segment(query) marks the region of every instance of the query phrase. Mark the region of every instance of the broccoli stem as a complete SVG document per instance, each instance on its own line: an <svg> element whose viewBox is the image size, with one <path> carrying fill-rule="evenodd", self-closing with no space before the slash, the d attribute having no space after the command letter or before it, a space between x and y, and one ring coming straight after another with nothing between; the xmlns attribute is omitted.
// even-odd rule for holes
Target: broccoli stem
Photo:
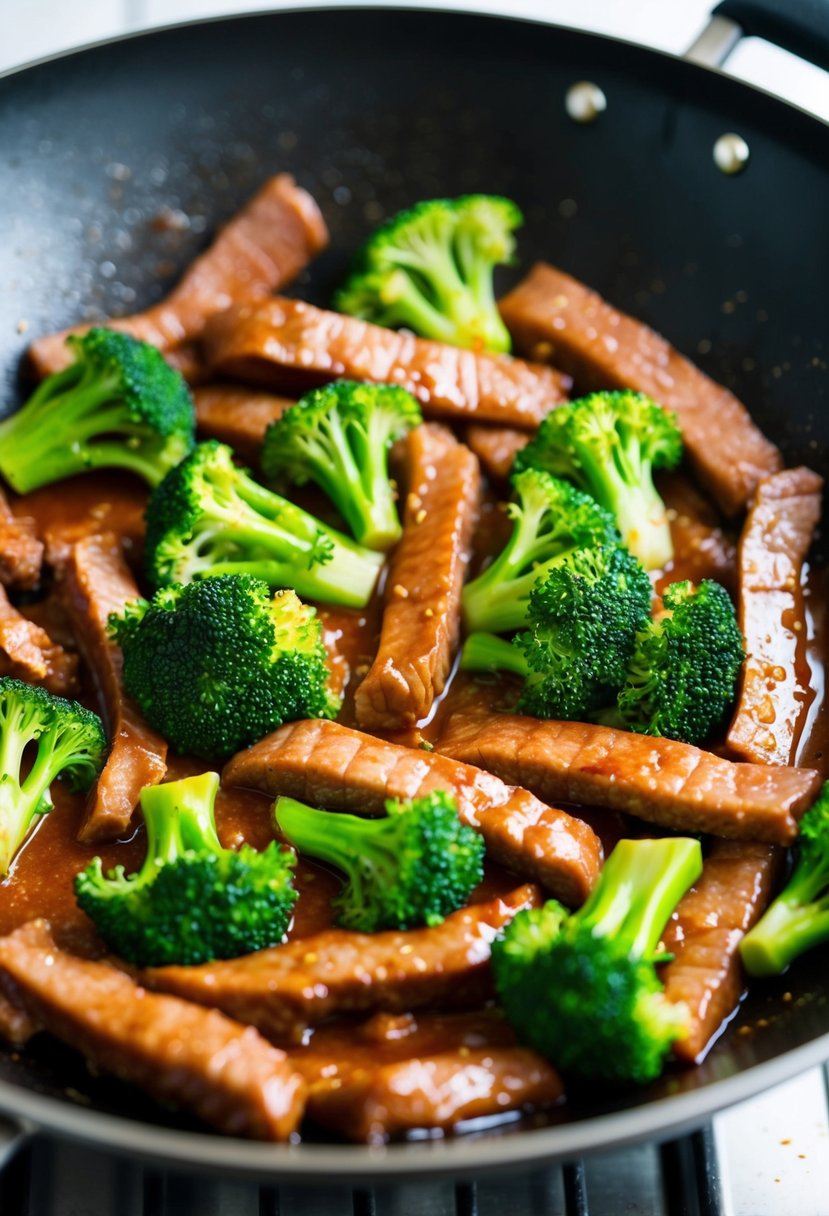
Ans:
<svg viewBox="0 0 829 1216"><path fill-rule="evenodd" d="M625 446L620 442L611 444L609 453L592 444L577 445L578 461L583 471L579 479L587 492L592 493L600 504L613 514L626 545L648 570L664 568L673 556L673 543L665 505L655 488L651 462L642 460L639 442L632 442Z"/></svg>
<svg viewBox="0 0 829 1216"><path fill-rule="evenodd" d="M749 975L760 977L780 974L797 956L829 939L829 893L815 904L797 888L787 889L774 903L751 932L743 939L740 949L742 960Z"/></svg>
<svg viewBox="0 0 829 1216"><path fill-rule="evenodd" d="M14 858L29 833L34 817L52 810L53 804L50 791L51 783L76 755L74 743L57 724L38 734L36 755L27 775L22 781L13 775L20 773L25 749L32 739L31 714L24 705L12 709L12 720L7 719L0 746L0 876L7 874Z"/></svg>
<svg viewBox="0 0 829 1216"><path fill-rule="evenodd" d="M213 771L181 780L148 787L141 792L141 804L147 836L147 861L152 863L153 871L162 865L176 860L184 852L189 850L219 854L222 848L215 826L214 805L220 782L219 775ZM143 867L140 875L144 878Z"/></svg>
<svg viewBox="0 0 829 1216"><path fill-rule="evenodd" d="M321 811L286 796L279 796L274 807L274 814L280 831L297 850L334 866L345 873L359 893L362 861L369 860L376 865L379 860L389 866L391 874L397 869L397 858L385 843L389 839L388 820L384 818L368 819L346 813Z"/></svg>
<svg viewBox="0 0 829 1216"><path fill-rule="evenodd" d="M507 671L525 678L529 675L529 667L522 651L508 641L489 633L479 632L471 634L466 640L461 653L460 668L467 671Z"/></svg>

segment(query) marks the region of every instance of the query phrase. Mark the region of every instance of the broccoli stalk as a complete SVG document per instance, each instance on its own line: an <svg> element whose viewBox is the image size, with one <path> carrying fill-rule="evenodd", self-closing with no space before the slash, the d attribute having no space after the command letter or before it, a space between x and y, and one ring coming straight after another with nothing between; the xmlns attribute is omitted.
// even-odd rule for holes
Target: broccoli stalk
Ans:
<svg viewBox="0 0 829 1216"><path fill-rule="evenodd" d="M619 536L611 517L588 495L536 469L527 469L514 476L513 485L517 499L506 508L514 526L507 544L483 573L466 585L463 594L463 612L468 632L507 632L521 627L524 623L531 592L536 583L553 569L571 563L578 566L580 550L600 548L605 545L618 548Z"/></svg>
<svg viewBox="0 0 829 1216"><path fill-rule="evenodd" d="M463 906L483 876L484 841L473 829L461 823L454 798L442 791L435 791L410 802L387 801L387 818L371 819L314 809L285 796L277 799L274 810L278 828L298 851L333 865L347 876L346 886L333 902L341 926L361 933L439 924L448 914Z"/></svg>
<svg viewBox="0 0 829 1216"><path fill-rule="evenodd" d="M235 466L231 449L215 440L199 444L191 455L170 472L152 494L146 513L146 570L153 584L160 587L215 575L242 573L264 580L269 586L293 588L301 596L350 607L365 607L372 593L383 560L381 555L354 543L294 504L258 484L246 471Z"/></svg>
<svg viewBox="0 0 829 1216"><path fill-rule="evenodd" d="M573 915L556 901L519 913L494 943L492 958L496 987L509 1020L521 1039L547 1057L568 1076L613 1083L647 1082L658 1076L672 1043L686 1032L688 1008L667 1002L655 968L669 957L658 951L660 937L679 900L703 871L700 842L684 838L621 840L611 854L588 901Z"/></svg>
<svg viewBox="0 0 829 1216"><path fill-rule="evenodd" d="M289 926L297 894L292 884L293 854L272 841L262 853L245 844L237 851L222 847L215 827L214 804L219 785L219 775L211 772L144 789L140 797L147 839L147 852L140 870L128 876L121 865L105 876L98 856L75 879L77 903L92 920L107 946L122 958L139 966L192 965L218 958L232 958L280 943Z"/></svg>
<svg viewBox="0 0 829 1216"><path fill-rule="evenodd" d="M388 453L392 443L422 421L419 406L411 394L398 386L340 381L308 393L267 429L261 458L262 468L268 478L284 477L298 485L312 480L327 494L337 508L358 542L374 550L386 550L398 540L402 532L393 489L388 476Z"/></svg>
<svg viewBox="0 0 829 1216"><path fill-rule="evenodd" d="M682 455L682 441L676 418L645 395L628 391L595 393L549 412L532 441L516 456L515 469L538 468L571 480L614 515L625 544L647 569L663 568L674 555L667 510L653 483L653 469L675 467Z"/></svg>
<svg viewBox="0 0 829 1216"><path fill-rule="evenodd" d="M779 974L799 955L829 940L829 783L825 783L817 800L803 818L800 824L795 865L786 885L759 921L743 939L740 945L741 957L747 972L753 976L767 976Z"/></svg>
<svg viewBox="0 0 829 1216"><path fill-rule="evenodd" d="M157 348L112 330L94 328L83 335L66 338L76 358L68 368L45 379L19 411L0 423L0 471L16 492L27 493L39 487L93 468L116 467L132 470L153 486L193 448L195 419L192 397L182 376L168 365Z"/></svg>
<svg viewBox="0 0 829 1216"><path fill-rule="evenodd" d="M99 717L78 704L52 695L41 689L9 677L0 678L0 877L7 874L17 853L32 829L37 817L52 810L51 784L60 776L72 789L86 791L101 770L106 752L106 737ZM24 777L24 753L28 759L31 749L35 749L28 771Z"/></svg>
<svg viewBox="0 0 829 1216"><path fill-rule="evenodd" d="M404 326L425 337L468 348L509 352L511 345L510 336L497 310L492 278L496 265L511 262L515 246L513 231L523 223L523 216L514 202L498 196L474 195L425 201L393 217L374 233L357 256L352 274L334 298L335 309L389 327Z"/></svg>

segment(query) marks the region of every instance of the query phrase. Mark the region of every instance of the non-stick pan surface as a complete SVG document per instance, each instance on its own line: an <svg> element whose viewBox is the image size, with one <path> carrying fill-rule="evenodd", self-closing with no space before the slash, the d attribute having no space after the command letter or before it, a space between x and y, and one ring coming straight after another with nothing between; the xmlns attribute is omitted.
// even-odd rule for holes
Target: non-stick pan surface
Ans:
<svg viewBox="0 0 829 1216"><path fill-rule="evenodd" d="M734 388L792 463L804 461L829 474L825 281L829 258L827 211L829 128L776 100L718 74L644 49L535 23L444 12L308 9L174 28L74 54L0 79L0 365L6 402L18 400L20 356L31 337L77 320L134 311L158 299L214 230L273 171L289 170L319 199L332 233L332 246L293 290L323 304L359 240L385 215L420 198L479 190L512 195L527 214L520 242L521 269L542 257L558 263L661 331L716 378ZM825 952L816 952L777 983L758 984L729 1032L698 1070L671 1073L650 1089L610 1101L586 1095L551 1120L456 1138L373 1150L317 1143L275 1148L205 1135L116 1084L93 1079L77 1057L44 1040L22 1055L0 1054L0 1108L67 1134L205 1167L306 1176L485 1170L570 1155L642 1137L666 1136L829 1055L829 993ZM577 125L565 115L564 93L580 79L600 84L608 110L592 125ZM729 130L742 134L752 153L744 173L726 177L711 159L715 139Z"/></svg>

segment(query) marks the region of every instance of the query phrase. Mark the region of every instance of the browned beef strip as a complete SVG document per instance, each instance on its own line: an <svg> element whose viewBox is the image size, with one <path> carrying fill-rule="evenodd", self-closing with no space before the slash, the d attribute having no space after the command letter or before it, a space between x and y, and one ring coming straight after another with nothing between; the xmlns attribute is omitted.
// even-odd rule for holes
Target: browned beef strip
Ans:
<svg viewBox="0 0 829 1216"><path fill-rule="evenodd" d="M237 454L252 464L258 463L265 432L271 423L278 420L293 402L289 399L237 385L208 384L196 389L194 395L197 425L200 437L218 440L231 446Z"/></svg>
<svg viewBox="0 0 829 1216"><path fill-rule="evenodd" d="M78 657L64 649L50 637L42 627L21 614L9 601L4 589L0 583L0 675L13 677L42 686L52 693L65 696L77 691Z"/></svg>
<svg viewBox="0 0 829 1216"><path fill-rule="evenodd" d="M736 1008L745 984L738 946L746 933L758 921L769 902L782 857L781 849L755 842L714 841L699 880L682 899L662 939L666 949L676 957L661 970L667 997L674 1003L685 1002L692 1016L688 1036L675 1044L674 1053L689 1064L699 1060L724 1021Z"/></svg>
<svg viewBox="0 0 829 1216"><path fill-rule="evenodd" d="M93 792L78 838L86 843L116 838L126 831L143 787L160 782L166 771L167 743L147 725L133 701L124 692L122 681L122 651L106 633L110 613L120 613L127 602L138 597L139 591L122 554L120 542L113 534L87 536L65 547L63 554L56 554L59 595L72 625L84 658L97 683L103 701L111 745L109 756Z"/></svg>
<svg viewBox="0 0 829 1216"><path fill-rule="evenodd" d="M207 1010L174 997L153 995L137 985L129 976L104 963L80 959L57 948L45 921L31 921L0 941L0 982L12 1003L23 1009L39 1027L84 1054L91 1067L139 1087L159 1101L185 1108L225 1133L267 1140L286 1140L296 1128L304 1108L305 1084L284 1053L266 1042L253 1027L239 1025L215 1010Z"/></svg>
<svg viewBox="0 0 829 1216"><path fill-rule="evenodd" d="M355 704L358 725L367 730L390 731L412 728L429 714L449 675L460 632L460 604L462 587L471 555L471 544L480 504L480 470L476 457L443 426L425 423L407 436L408 492L405 506L403 535L393 554L387 581L379 649L370 670L356 691Z"/></svg>
<svg viewBox="0 0 829 1216"><path fill-rule="evenodd" d="M580 391L630 388L646 393L678 416L687 452L697 475L727 514L734 514L745 506L759 481L780 468L781 454L753 423L746 409L730 391L710 379L647 326L616 310L588 287L550 265L541 263L498 305L520 353L534 359L548 359L572 374Z"/></svg>
<svg viewBox="0 0 829 1216"><path fill-rule="evenodd" d="M167 298L142 314L107 322L109 326L171 352L198 338L208 317L243 298L261 298L289 283L328 242L328 232L315 201L286 173L270 178L248 204L222 228L210 247L190 264L181 280ZM69 333L84 333L90 326L83 326L42 338L33 344L29 355L37 375L43 376L64 368L72 359L64 341Z"/></svg>
<svg viewBox="0 0 829 1216"><path fill-rule="evenodd" d="M259 303L241 304L213 318L205 330L205 352L209 366L219 377L227 375L293 393L340 378L399 384L414 393L429 417L483 420L532 430L552 407L563 399L570 380L550 368L499 355L478 353L386 329L352 317L318 309L303 301L275 298Z"/></svg>
<svg viewBox="0 0 829 1216"><path fill-rule="evenodd" d="M510 475L516 454L525 446L530 436L526 432L514 428L471 424L465 429L466 443L479 459L483 468L489 477L496 480L504 480Z"/></svg>
<svg viewBox="0 0 829 1216"><path fill-rule="evenodd" d="M745 522L739 549L739 617L747 653L742 673L739 702L726 740L730 749L750 762L765 764L792 764L799 738L815 693L806 654L807 634L801 570L821 515L822 478L805 467L783 471L761 482Z"/></svg>
<svg viewBox="0 0 829 1216"><path fill-rule="evenodd" d="M22 1047L37 1033L40 1028L36 1021L17 1003L3 991L2 980L0 978L0 1041L15 1047Z"/></svg>
<svg viewBox="0 0 829 1216"><path fill-rule="evenodd" d="M524 877L538 881L566 903L579 904L587 896L601 864L601 844L590 826L558 809L546 806L526 790L507 785L493 775L432 753L389 743L329 721L311 720L288 724L230 760L224 770L225 783L256 788L273 795L284 794L325 807L371 815L383 815L386 799L411 799L435 790L446 790L456 798L461 820L482 833L489 856Z"/></svg>
<svg viewBox="0 0 829 1216"><path fill-rule="evenodd" d="M476 1005L491 994L490 945L497 932L524 907L538 906L542 897L537 887L528 883L503 897L457 911L435 928L362 934L333 929L232 960L211 962L197 966L172 966L148 969L141 978L150 988L176 993L187 1000L214 1006L281 1042L300 1042L305 1029L337 1014L373 1011L402 1012L424 1007L452 1008Z"/></svg>
<svg viewBox="0 0 829 1216"><path fill-rule="evenodd" d="M43 544L36 535L34 520L28 517L14 515L2 490L0 488L0 584L22 590L31 589L39 583L43 558Z"/></svg>
<svg viewBox="0 0 829 1216"><path fill-rule="evenodd" d="M783 844L791 843L797 833L797 818L808 808L821 786L820 774L814 770L793 768L769 769L730 761L690 745L590 724L541 720L506 714L455 713L437 742L437 750L454 759L478 765L509 781L519 782L542 798L594 805L625 811L667 828Z"/></svg>

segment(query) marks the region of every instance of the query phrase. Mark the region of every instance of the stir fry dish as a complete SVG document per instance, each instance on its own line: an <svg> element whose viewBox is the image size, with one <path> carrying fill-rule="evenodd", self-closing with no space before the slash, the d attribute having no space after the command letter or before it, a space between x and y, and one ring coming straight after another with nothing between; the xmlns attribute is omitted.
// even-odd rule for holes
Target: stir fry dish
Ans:
<svg viewBox="0 0 829 1216"><path fill-rule="evenodd" d="M281 294L329 241L317 203L286 174L277 175L224 227L167 298L146 312L39 338L30 349L31 395L0 427L0 849L0 1039L18 1051L42 1033L81 1053L90 1066L226 1134L275 1141L334 1134L356 1142L452 1132L561 1108L584 1092L619 1096L703 1060L752 985L780 972L829 940L829 792L822 770L824 636L811 607L821 581L808 556L821 513L822 478L807 468L789 469L742 404L652 331L558 268L539 263L500 301L494 271L519 257L520 208L496 194L422 201L383 223L357 252L328 309Z"/></svg>

